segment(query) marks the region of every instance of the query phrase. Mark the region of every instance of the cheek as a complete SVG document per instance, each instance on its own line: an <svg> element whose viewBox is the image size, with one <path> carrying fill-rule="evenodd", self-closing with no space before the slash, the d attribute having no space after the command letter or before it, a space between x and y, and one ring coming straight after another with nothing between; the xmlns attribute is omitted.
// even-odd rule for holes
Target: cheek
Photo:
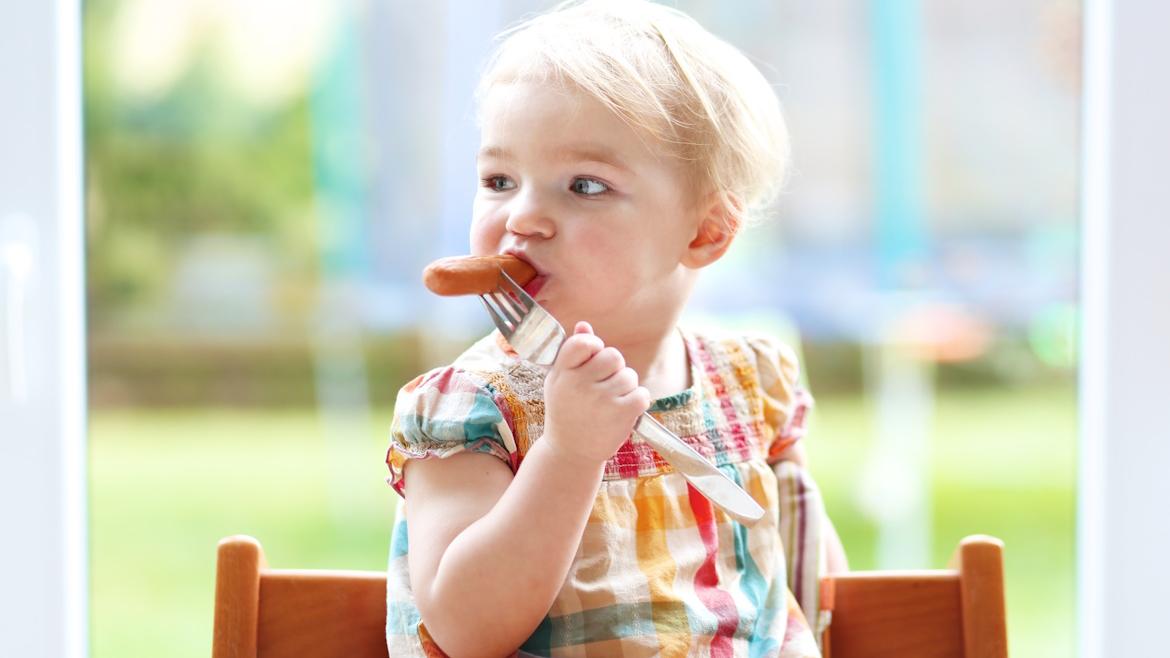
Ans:
<svg viewBox="0 0 1170 658"><path fill-rule="evenodd" d="M604 264L603 269L612 269L629 272L637 269L636 264L645 261L653 256L656 237L648 234L644 226L630 226L639 220L636 216L607 222L596 222L574 234L571 241L574 251L587 256L590 261Z"/></svg>
<svg viewBox="0 0 1170 658"><path fill-rule="evenodd" d="M471 255L487 255L495 252L490 237L477 225L473 224L470 234L470 249Z"/></svg>
<svg viewBox="0 0 1170 658"><path fill-rule="evenodd" d="M485 212L477 203L473 208L473 217L470 229L470 246L472 255L484 255L496 253L503 234L503 222L495 222L491 219L490 214Z"/></svg>
<svg viewBox="0 0 1170 658"><path fill-rule="evenodd" d="M599 232L582 232L571 243L577 266L577 274L591 283L586 285L587 294L595 298L625 297L632 290L646 284L647 253L639 245L637 238L617 231Z"/></svg>
<svg viewBox="0 0 1170 658"><path fill-rule="evenodd" d="M630 248L628 232L618 230L621 222L588 221L583 222L572 231L565 231L564 236L567 242L573 245L573 250L590 257L607 259Z"/></svg>

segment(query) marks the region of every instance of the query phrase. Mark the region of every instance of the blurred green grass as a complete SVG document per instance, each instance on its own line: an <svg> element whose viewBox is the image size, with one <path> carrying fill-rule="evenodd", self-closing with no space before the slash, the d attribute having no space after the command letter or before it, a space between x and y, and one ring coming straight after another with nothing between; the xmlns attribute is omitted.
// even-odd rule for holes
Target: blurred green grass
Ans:
<svg viewBox="0 0 1170 658"><path fill-rule="evenodd" d="M241 532L259 538L273 567L383 570L396 496L384 483L384 433L391 411L379 410L339 442L316 410L284 411L211 410L179 411L94 411L91 417L91 502L92 654L95 658L206 657L210 652L215 548L220 538ZM935 412L932 469L933 564L923 567L943 567L960 538L975 533L991 534L1005 540L1009 630L1012 655L1038 657L1073 656L1075 461L1075 391L1071 385L939 392ZM872 408L859 396L820 397L807 444L813 469L855 569L873 568L875 529L859 508L857 484L871 442Z"/></svg>

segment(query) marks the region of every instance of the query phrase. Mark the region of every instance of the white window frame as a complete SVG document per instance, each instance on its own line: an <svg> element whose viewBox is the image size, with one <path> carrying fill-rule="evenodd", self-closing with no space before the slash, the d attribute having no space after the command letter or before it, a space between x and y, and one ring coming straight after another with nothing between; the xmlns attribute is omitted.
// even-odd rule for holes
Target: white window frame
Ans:
<svg viewBox="0 0 1170 658"><path fill-rule="evenodd" d="M0 509L4 539L0 543L0 564L5 572L0 594L0 656L45 656L77 658L87 655L86 407L85 392L84 249L82 152L81 15L78 0L0 1L0 339Z"/></svg>
<svg viewBox="0 0 1170 658"><path fill-rule="evenodd" d="M1170 196L1166 164L1170 151L1170 79L1165 70L1170 58L1170 43L1165 29L1170 23L1170 3L1141 0L1085 0L1082 219L1082 355L1080 375L1080 436L1078 507L1078 632L1081 658L1165 655L1164 628L1170 577L1164 557L1170 534L1170 397L1167 393L1170 358Z"/></svg>

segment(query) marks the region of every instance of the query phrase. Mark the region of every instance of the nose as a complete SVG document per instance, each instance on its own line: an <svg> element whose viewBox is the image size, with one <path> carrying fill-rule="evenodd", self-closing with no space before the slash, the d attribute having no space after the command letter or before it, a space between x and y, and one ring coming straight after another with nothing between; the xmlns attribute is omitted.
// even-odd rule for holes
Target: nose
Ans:
<svg viewBox="0 0 1170 658"><path fill-rule="evenodd" d="M509 232L528 237L551 238L555 233L555 222L551 213L551 205L541 199L538 192L529 187L515 195L507 207L507 217L505 228Z"/></svg>

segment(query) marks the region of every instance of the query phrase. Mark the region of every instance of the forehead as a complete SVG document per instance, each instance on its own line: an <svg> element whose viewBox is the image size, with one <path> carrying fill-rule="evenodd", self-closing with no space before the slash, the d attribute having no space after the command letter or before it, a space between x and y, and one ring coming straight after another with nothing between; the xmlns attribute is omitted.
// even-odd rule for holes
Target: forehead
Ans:
<svg viewBox="0 0 1170 658"><path fill-rule="evenodd" d="M522 151L564 156L602 156L631 163L660 160L665 153L645 134L629 125L598 99L574 87L554 82L518 80L494 83L481 100L481 157L511 154Z"/></svg>

